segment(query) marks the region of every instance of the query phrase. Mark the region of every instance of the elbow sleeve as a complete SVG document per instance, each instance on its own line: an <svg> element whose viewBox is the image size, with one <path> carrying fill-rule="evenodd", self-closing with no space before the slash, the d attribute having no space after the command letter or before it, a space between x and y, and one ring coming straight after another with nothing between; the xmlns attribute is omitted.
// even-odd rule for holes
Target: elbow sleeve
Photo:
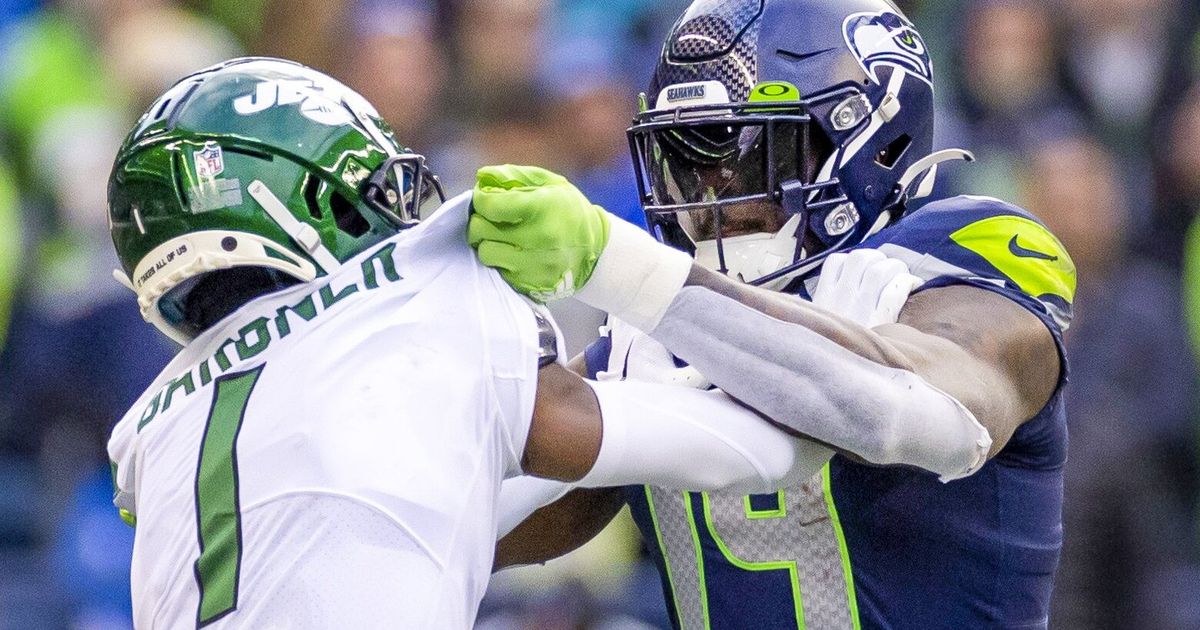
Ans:
<svg viewBox="0 0 1200 630"><path fill-rule="evenodd" d="M699 491L726 490L749 493L770 492L795 480L811 478L832 455L831 451L813 442L797 439L772 426L719 391L701 391L689 388L634 382L588 382L599 400L603 423L603 440L593 469L576 485L594 487L647 483L675 489Z"/></svg>

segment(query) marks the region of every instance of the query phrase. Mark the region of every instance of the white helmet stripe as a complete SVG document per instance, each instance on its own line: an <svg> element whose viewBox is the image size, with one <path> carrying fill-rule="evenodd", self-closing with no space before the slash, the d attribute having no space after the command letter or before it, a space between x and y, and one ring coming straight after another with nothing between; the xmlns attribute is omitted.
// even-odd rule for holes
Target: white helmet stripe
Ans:
<svg viewBox="0 0 1200 630"><path fill-rule="evenodd" d="M367 133L380 147L389 157L394 157L399 154L392 142L388 140L382 130L359 109L350 108L355 117Z"/></svg>

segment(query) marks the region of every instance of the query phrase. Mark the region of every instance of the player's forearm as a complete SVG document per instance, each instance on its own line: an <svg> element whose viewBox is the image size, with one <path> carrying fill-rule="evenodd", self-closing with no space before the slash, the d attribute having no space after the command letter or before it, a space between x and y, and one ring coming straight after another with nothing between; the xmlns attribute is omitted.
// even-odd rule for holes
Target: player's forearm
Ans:
<svg viewBox="0 0 1200 630"><path fill-rule="evenodd" d="M771 319L801 327L832 342L843 349L880 366L911 372L940 390L952 396L979 417L1003 413L995 409L996 403L1005 400L1007 392L999 391L1002 384L989 366L983 364L958 344L946 338L927 334L903 324L889 324L872 329L797 297L737 282L694 263L684 286L703 288L715 294L735 301ZM705 333L720 334L720 327L694 333L699 338ZM777 341L784 344L794 341L790 335ZM914 304L921 300L921 296L914 299Z"/></svg>
<svg viewBox="0 0 1200 630"><path fill-rule="evenodd" d="M793 319L806 319L810 309L802 305L768 314L701 286L683 287L652 332L652 336L731 395L791 429L877 464L907 464L933 471L948 480L972 473L982 464L992 442L986 430L958 400L936 388L908 368L877 362L851 351L803 324L778 317L796 315Z"/></svg>
<svg viewBox="0 0 1200 630"><path fill-rule="evenodd" d="M949 427L974 429L976 424L986 427L992 456L1003 447L1016 428L1045 405L1057 379L1057 355L1045 327L1023 308L996 294L966 285L933 289L912 297L898 322L870 329L799 299L735 282L724 276L694 265L684 286L701 288L755 310L760 317L748 316L742 330L755 330L759 325L753 321L767 318L794 325L821 336L847 351L880 366L911 372L922 382L961 406L965 413L946 415ZM732 324L723 322L703 330L679 329L680 338L669 344L661 331L654 335L669 348L707 343L705 332L725 337ZM803 344L795 335L784 335L779 344ZM886 399L886 390L874 390L877 401ZM710 380L722 387L722 381L705 372ZM900 461L927 468L920 461ZM757 401L742 399L754 407ZM954 435L938 430L938 435ZM832 443L841 449L846 444Z"/></svg>
<svg viewBox="0 0 1200 630"><path fill-rule="evenodd" d="M938 343L925 347L900 336L900 342L794 298L751 288L701 268L678 252L669 251L646 235L614 226L611 239L580 298L625 320L648 333L726 392L786 427L874 463L915 465L951 479L973 472L982 464L992 442L987 430L955 395L970 387L948 393L925 379L922 369L939 364ZM949 383L971 382L974 363L963 361L957 366L968 375Z"/></svg>

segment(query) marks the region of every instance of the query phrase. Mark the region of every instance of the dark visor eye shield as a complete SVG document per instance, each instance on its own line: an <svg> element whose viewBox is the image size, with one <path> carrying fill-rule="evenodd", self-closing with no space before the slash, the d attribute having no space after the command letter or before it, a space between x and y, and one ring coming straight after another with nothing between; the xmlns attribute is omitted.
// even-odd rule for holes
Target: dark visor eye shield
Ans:
<svg viewBox="0 0 1200 630"><path fill-rule="evenodd" d="M797 254L811 215L850 203L829 161L839 159L824 129L816 121L813 109L831 109L836 127L839 115L847 128L862 122L869 115L865 106L858 108L860 92L846 87L816 99L764 102L710 103L644 111L638 115L628 133L640 195L651 229L663 240L686 249L698 239L680 225L681 214L708 213L712 215L712 236L723 235L726 212L732 207L753 204L771 204L790 215L801 215L797 225ZM750 281L755 284L767 282L783 274L774 274ZM718 254L724 267L723 239L717 238ZM761 84L756 92L774 84Z"/></svg>

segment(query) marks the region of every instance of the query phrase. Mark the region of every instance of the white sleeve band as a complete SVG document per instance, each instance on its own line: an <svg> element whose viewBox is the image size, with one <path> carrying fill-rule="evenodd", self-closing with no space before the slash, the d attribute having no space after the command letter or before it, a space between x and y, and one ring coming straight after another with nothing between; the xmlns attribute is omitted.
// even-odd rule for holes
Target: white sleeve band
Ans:
<svg viewBox="0 0 1200 630"><path fill-rule="evenodd" d="M603 419L603 439L595 465L577 485L589 488L646 483L675 489L701 491L728 490L743 493L770 492L796 481L806 480L816 473L833 454L829 449L810 441L796 439L774 427L721 392L630 381L616 382L588 382L598 398Z"/></svg>
<svg viewBox="0 0 1200 630"><path fill-rule="evenodd" d="M944 482L973 474L985 463L992 441L987 431L966 407L913 372L880 365L855 354L804 326L780 321L729 298L700 287L683 288L652 336L727 392L776 421L803 434L882 465L905 464L936 472Z"/></svg>
<svg viewBox="0 0 1200 630"><path fill-rule="evenodd" d="M686 280L693 262L690 256L661 244L643 230L619 218L609 217L610 229L609 240L588 281L574 296L580 301L616 316L644 331L653 330Z"/></svg>
<svg viewBox="0 0 1200 630"><path fill-rule="evenodd" d="M557 500L569 492L575 486L564 482L527 476L520 476L503 480L497 502L497 540L504 537L540 508Z"/></svg>

